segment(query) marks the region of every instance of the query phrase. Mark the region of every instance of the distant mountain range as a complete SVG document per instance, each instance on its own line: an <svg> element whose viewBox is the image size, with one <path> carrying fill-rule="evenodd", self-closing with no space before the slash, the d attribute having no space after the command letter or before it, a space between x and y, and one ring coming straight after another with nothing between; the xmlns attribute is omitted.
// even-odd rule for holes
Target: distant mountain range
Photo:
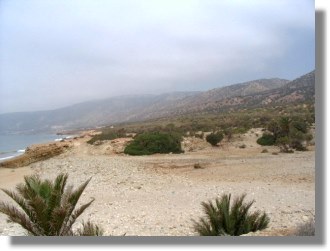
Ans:
<svg viewBox="0 0 330 251"><path fill-rule="evenodd" d="M310 101L314 102L315 98L315 70L292 81L277 78L256 80L243 83L235 84L202 92L176 92L157 95L139 95L114 97L102 100L91 101L78 104L55 110L31 112L0 114L0 133L25 133L58 131L72 129L97 127L121 122L138 121L161 117L186 115L185 114L220 112L232 109L250 108L268 105Z"/></svg>

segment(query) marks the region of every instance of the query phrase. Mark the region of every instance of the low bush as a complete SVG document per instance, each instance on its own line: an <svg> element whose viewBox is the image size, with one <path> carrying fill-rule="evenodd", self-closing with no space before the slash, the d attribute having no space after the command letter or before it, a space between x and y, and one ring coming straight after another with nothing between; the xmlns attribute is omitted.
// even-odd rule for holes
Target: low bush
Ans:
<svg viewBox="0 0 330 251"><path fill-rule="evenodd" d="M258 138L257 142L259 145L266 146L274 145L275 143L275 138L272 134L264 133L263 133L262 137Z"/></svg>
<svg viewBox="0 0 330 251"><path fill-rule="evenodd" d="M134 140L128 145L126 147L124 151L125 154L134 155L148 155L156 153L182 153L181 144L182 137L179 135L174 133L152 132L148 132L150 133L145 133L135 136Z"/></svg>
<svg viewBox="0 0 330 251"><path fill-rule="evenodd" d="M212 146L216 146L217 144L221 142L221 141L224 137L222 133L218 132L216 133L212 133L206 136L206 141L212 145Z"/></svg>
<svg viewBox="0 0 330 251"><path fill-rule="evenodd" d="M282 117L278 119L270 121L267 126L267 130L271 133L269 134L264 134L262 137L258 139L257 143L264 145L272 145L274 144L280 147L281 152L289 153L293 152L293 148L298 151L303 151L307 150L306 146L313 138L309 131L309 127L308 123L301 118L292 117Z"/></svg>
<svg viewBox="0 0 330 251"><path fill-rule="evenodd" d="M233 129L231 128L225 128L224 131L224 133L226 137L228 142L232 139L233 135Z"/></svg>
<svg viewBox="0 0 330 251"><path fill-rule="evenodd" d="M104 133L97 135L93 136L90 140L87 141L88 144L93 144L98 141L109 140L111 140L116 138L118 137L114 134L113 133L109 134L102 134Z"/></svg>
<svg viewBox="0 0 330 251"><path fill-rule="evenodd" d="M246 127L248 128L241 127L237 127L233 129L232 132L234 134L243 134L247 132L249 132L247 131L251 128Z"/></svg>
<svg viewBox="0 0 330 251"><path fill-rule="evenodd" d="M88 141L86 142L89 144L93 144L98 141L108 140L112 140L117 138L126 137L126 133L125 130L117 130L119 131L103 132L100 134L94 136Z"/></svg>
<svg viewBox="0 0 330 251"><path fill-rule="evenodd" d="M305 134L308 133L308 124L300 119L296 119L298 120L294 120L292 121L290 126L301 132Z"/></svg>
<svg viewBox="0 0 330 251"><path fill-rule="evenodd" d="M281 152L286 153L292 153L294 152L292 148L291 147L290 141L291 142L289 137L285 136L286 137L281 137L276 140L276 144L280 149Z"/></svg>

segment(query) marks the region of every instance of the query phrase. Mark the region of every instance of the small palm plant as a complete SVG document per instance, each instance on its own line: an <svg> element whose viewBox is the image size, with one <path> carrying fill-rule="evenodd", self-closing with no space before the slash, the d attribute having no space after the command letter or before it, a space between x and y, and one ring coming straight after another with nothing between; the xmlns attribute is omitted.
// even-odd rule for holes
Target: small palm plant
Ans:
<svg viewBox="0 0 330 251"><path fill-rule="evenodd" d="M10 222L18 223L27 231L28 235L41 236L58 236L91 235L102 235L102 230L91 222L83 223L82 228L74 232L72 228L77 219L92 203L94 199L76 209L77 202L88 184L90 179L85 182L74 190L72 186L66 187L68 176L67 174L59 174L54 182L47 179L42 181L37 175L27 176L24 177L25 182L16 186L17 192L13 192L6 189L1 189L17 203L20 209L5 202L0 202L0 212L7 215Z"/></svg>
<svg viewBox="0 0 330 251"><path fill-rule="evenodd" d="M237 236L251 232L264 229L268 226L269 222L269 218L266 214L259 211L252 213L248 212L254 201L243 203L246 193L235 199L231 206L231 194L227 195L223 195L220 199L216 199L214 205L211 201L207 202L202 202L202 204L206 217L201 217L198 222L193 220L194 224L194 229L202 236L221 236L226 235L233 236Z"/></svg>

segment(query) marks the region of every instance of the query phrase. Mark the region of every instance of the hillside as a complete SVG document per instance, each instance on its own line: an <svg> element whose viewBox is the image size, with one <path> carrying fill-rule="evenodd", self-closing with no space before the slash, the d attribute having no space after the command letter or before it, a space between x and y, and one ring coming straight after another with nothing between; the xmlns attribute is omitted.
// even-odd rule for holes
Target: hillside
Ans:
<svg viewBox="0 0 330 251"><path fill-rule="evenodd" d="M286 104L296 102L314 102L315 96L315 75L313 71L292 81L277 78L256 80L222 87L203 92L177 92L158 95L140 95L113 97L108 99L86 102L55 110L47 111L18 113L0 114L0 133L40 132L41 131L57 131L68 129L95 127L123 122L138 121L162 117L177 116L188 114L214 113L232 109L251 108L274 104Z"/></svg>
<svg viewBox="0 0 330 251"><path fill-rule="evenodd" d="M30 133L39 132L58 131L66 129L84 128L89 127L95 127L136 119L136 115L149 107L154 107L155 111L159 107L163 107L189 96L193 96L197 92L174 92L174 93L155 95L141 95L121 96L81 103L59 109L47 111L27 112L16 113L0 114L0 133Z"/></svg>
<svg viewBox="0 0 330 251"><path fill-rule="evenodd" d="M177 115L188 113L206 113L219 112L236 109L260 107L263 106L277 104L275 105L299 102L314 102L315 98L315 72L313 71L292 81L287 81L278 79L266 80L258 80L236 85L216 89L200 94L190 101L189 105L176 110Z"/></svg>

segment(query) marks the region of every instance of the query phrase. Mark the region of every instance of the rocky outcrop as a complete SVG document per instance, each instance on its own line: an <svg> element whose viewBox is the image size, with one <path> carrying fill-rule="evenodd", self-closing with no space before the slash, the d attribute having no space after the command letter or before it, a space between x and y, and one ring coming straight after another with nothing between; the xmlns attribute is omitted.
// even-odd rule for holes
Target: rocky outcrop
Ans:
<svg viewBox="0 0 330 251"><path fill-rule="evenodd" d="M59 155L63 153L72 146L72 142L58 142L54 143L44 144L33 145L27 148L24 154L2 162L0 163L0 167L9 168L16 168L29 165L29 164L48 159L55 156Z"/></svg>

